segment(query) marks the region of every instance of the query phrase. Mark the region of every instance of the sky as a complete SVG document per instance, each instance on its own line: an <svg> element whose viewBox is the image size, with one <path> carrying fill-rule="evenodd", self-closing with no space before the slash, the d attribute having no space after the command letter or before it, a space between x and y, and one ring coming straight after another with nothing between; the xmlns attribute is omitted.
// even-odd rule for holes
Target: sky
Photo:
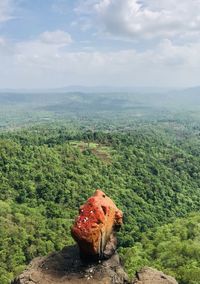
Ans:
<svg viewBox="0 0 200 284"><path fill-rule="evenodd" d="M0 0L0 88L55 88L75 85L89 86L168 87L183 87L200 85L200 0Z"/></svg>

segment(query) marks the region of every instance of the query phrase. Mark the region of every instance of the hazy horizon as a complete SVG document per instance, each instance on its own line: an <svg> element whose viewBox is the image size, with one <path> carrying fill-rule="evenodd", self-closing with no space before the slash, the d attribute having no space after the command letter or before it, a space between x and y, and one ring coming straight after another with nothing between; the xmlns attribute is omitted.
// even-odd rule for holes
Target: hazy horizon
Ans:
<svg viewBox="0 0 200 284"><path fill-rule="evenodd" d="M106 92L108 91L119 92L123 91L132 92L139 91L146 92L150 92L154 91L158 92L179 91L187 90L192 89L196 89L200 88L200 85L179 86L169 87L171 86L161 86L163 87L157 86L127 86L101 85L65 85L67 86L51 87L40 87L42 88L34 87L29 87L19 88L11 87L1 88L0 86L0 93L5 92L21 92L19 91L26 92L40 92L45 91L43 92L50 91L54 92L56 91L75 92L79 92L83 91L83 93L89 91L101 92L102 91Z"/></svg>

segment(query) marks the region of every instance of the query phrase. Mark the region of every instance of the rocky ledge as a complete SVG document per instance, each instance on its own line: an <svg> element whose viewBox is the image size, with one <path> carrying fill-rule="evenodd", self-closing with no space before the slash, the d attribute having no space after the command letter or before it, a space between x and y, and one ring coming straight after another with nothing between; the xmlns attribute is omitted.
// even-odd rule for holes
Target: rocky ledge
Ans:
<svg viewBox="0 0 200 284"><path fill-rule="evenodd" d="M76 284L116 284L130 283L137 284L178 284L172 277L169 277L158 271L150 268L145 268L137 273L135 280L129 281L126 273L125 273L120 261L118 254L116 252L110 259L89 263L83 263L79 256L79 250L77 246L65 247L61 252L53 253L46 257L41 257L34 259L23 273L12 282L12 284L69 284L67 283Z"/></svg>
<svg viewBox="0 0 200 284"><path fill-rule="evenodd" d="M108 260L95 262L91 263L83 263L79 256L79 250L77 246L65 247L61 252L53 253L46 257L37 258L33 260L24 273L14 280L12 284L61 284L59 283L65 284L69 283L76 284L81 283L79 284L85 283L98 284L103 283L107 284L114 283L129 283L128 278L121 265L120 264L119 256L115 254Z"/></svg>
<svg viewBox="0 0 200 284"><path fill-rule="evenodd" d="M136 273L136 277L134 281L133 280L133 284L178 284L177 282L173 277L165 275L164 273L152 268L146 267L144 267L140 272Z"/></svg>

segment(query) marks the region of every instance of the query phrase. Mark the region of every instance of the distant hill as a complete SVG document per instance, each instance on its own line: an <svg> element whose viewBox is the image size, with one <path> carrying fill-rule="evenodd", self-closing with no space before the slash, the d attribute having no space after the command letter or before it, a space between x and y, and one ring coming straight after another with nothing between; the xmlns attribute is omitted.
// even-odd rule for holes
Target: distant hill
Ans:
<svg viewBox="0 0 200 284"><path fill-rule="evenodd" d="M10 90L0 91L0 127L4 127L11 124L13 128L17 125L29 124L46 120L58 120L75 119L82 120L83 116L91 119L110 119L117 118L121 120L149 120L172 119L177 118L177 115L183 117L190 117L200 119L200 87L180 90L175 90L152 88L148 89L144 88L136 88L132 90L131 88L119 89L110 88L98 87L91 88L83 87L81 91L77 91L82 87L68 87L59 89L40 91L41 90L29 91L24 90L18 91Z"/></svg>
<svg viewBox="0 0 200 284"><path fill-rule="evenodd" d="M73 104L73 107L78 109L88 107L91 111L90 107L96 105L100 106L100 109L108 109L113 110L117 104L123 110L125 105L134 108L140 105L147 107L163 107L167 108L176 107L174 108L183 107L195 107L200 103L200 87L189 88L185 89L170 89L138 87L139 88L123 87L118 88L108 87L92 87L72 86L63 88L44 90L0 90L0 102L7 104L27 104L39 106L44 106L48 108L49 105L54 105L58 110L59 104L63 109L63 104L69 110Z"/></svg>

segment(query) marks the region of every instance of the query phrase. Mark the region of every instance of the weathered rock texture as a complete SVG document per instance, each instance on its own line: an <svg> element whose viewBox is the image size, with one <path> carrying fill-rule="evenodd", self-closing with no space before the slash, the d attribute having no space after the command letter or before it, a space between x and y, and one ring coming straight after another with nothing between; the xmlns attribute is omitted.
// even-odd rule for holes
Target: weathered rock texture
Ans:
<svg viewBox="0 0 200 284"><path fill-rule="evenodd" d="M126 284L173 284L177 284L176 280L169 276L164 275L163 273L151 268L146 267L137 274L134 281L128 281L128 277L120 263L119 257L116 253L108 260L99 261L91 263L85 263L80 259L78 246L65 247L61 252L53 253L46 257L40 257L33 260L25 271L17 278L11 284Z"/></svg>
<svg viewBox="0 0 200 284"><path fill-rule="evenodd" d="M154 269L148 267L144 267L141 271L137 273L135 280L134 279L133 284L178 284L178 283L173 277L169 276L166 275L161 272Z"/></svg>
<svg viewBox="0 0 200 284"><path fill-rule="evenodd" d="M123 213L119 210L111 199L105 195L105 193L100 190L96 190L95 194L87 200L87 201L84 205L80 207L79 215L76 219L75 223L71 230L72 235L75 240L79 245L80 251L82 257L87 258L95 257L99 259L106 258L110 257L115 251L117 242L115 236L115 232L122 224Z"/></svg>
<svg viewBox="0 0 200 284"><path fill-rule="evenodd" d="M43 257L34 259L28 267L26 271L16 279L14 280L12 284L68 284L68 283L73 284L112 284L116 284L131 283L127 281L127 276L120 264L119 256L115 254L108 260L106 260L94 263L83 263L79 256L79 251L77 246L73 246L64 248L61 252L51 254L47 257Z"/></svg>

